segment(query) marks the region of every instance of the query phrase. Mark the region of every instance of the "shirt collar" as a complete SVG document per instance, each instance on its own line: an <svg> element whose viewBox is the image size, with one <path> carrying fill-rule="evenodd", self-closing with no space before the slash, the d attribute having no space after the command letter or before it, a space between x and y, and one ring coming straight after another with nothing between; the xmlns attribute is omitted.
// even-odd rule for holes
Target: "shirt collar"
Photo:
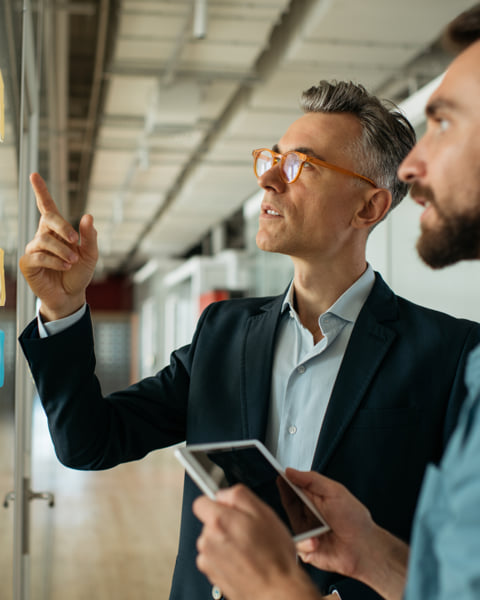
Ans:
<svg viewBox="0 0 480 600"><path fill-rule="evenodd" d="M375 280L375 275L373 269L369 263L367 263L367 268L360 278L353 283L334 303L324 314L330 313L335 315L346 321L355 322L365 302L373 287ZM286 293L282 306L282 311L289 310L295 313L293 297L293 279Z"/></svg>

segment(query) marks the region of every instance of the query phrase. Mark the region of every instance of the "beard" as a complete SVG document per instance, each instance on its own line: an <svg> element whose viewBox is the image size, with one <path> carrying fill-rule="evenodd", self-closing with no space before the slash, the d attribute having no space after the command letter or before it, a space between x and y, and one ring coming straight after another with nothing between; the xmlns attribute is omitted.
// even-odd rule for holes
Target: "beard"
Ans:
<svg viewBox="0 0 480 600"><path fill-rule="evenodd" d="M439 269L462 260L478 259L480 255L480 206L467 213L446 215L435 203L435 208L441 221L440 225L434 229L421 225L422 232L417 242L417 250L422 260L433 269Z"/></svg>

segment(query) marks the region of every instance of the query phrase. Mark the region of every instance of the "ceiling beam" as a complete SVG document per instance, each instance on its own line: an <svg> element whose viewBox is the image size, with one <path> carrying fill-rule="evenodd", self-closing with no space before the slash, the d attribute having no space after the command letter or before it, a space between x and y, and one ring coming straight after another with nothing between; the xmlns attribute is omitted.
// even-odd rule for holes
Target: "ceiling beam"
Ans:
<svg viewBox="0 0 480 600"><path fill-rule="evenodd" d="M92 86L89 100L87 122L84 135L78 179L78 188L76 206L78 214L83 213L86 205L89 179L92 161L92 151L97 128L101 98L104 68L105 58L107 50L108 30L111 17L109 13L110 7L110 0L101 0L98 18L97 38Z"/></svg>

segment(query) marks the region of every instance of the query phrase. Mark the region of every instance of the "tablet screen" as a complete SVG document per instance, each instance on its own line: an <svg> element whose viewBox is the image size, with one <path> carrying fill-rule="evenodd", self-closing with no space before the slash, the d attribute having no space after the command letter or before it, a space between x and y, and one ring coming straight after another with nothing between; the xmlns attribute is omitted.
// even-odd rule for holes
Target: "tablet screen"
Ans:
<svg viewBox="0 0 480 600"><path fill-rule="evenodd" d="M269 458L266 448L259 449L259 441L254 444L239 443L239 445L203 447L188 446L183 450L188 452L193 459L192 464L196 461L200 469L204 472L202 476L208 487L208 491L216 490L240 483L246 485L263 501L273 508L287 526L296 540L313 536L328 530L328 526L307 498L286 480L282 470L278 468L273 457ZM201 486L198 477L198 468L194 480Z"/></svg>

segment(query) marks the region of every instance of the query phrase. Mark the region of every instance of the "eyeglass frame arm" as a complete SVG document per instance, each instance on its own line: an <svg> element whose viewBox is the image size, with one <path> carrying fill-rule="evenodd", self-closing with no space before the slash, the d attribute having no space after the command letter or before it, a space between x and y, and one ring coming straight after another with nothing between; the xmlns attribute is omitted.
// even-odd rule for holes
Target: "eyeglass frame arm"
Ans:
<svg viewBox="0 0 480 600"><path fill-rule="evenodd" d="M350 170L338 166L317 158L309 156L301 152L295 151L291 151L284 154L279 153L267 148L261 148L252 151L252 155L254 158L254 171L257 178L258 177L256 170L256 161L260 153L265 151L269 152L272 156L274 158L280 159L281 166L282 165L287 154L293 153L300 157L301 161L297 176L291 182L286 183L293 183L297 180L301 173L303 166L306 162L317 164L331 170L339 172L346 175L362 179L374 187L378 187L374 181L367 177Z"/></svg>

